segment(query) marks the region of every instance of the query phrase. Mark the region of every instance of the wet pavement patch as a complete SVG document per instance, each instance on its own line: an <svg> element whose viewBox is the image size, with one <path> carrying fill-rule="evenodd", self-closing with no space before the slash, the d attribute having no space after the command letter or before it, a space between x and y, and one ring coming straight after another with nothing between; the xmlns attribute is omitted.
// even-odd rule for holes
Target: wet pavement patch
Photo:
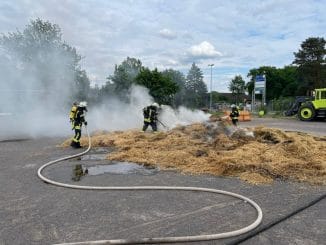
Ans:
<svg viewBox="0 0 326 245"><path fill-rule="evenodd" d="M159 170L160 169L150 166L146 166L128 162L120 162L114 161L110 164L102 165L97 165L89 167L87 167L88 173L88 175L99 175L108 173L111 174L133 174L148 175L152 175L158 172Z"/></svg>
<svg viewBox="0 0 326 245"><path fill-rule="evenodd" d="M73 160L90 161L97 161L106 160L108 154L114 151L114 148L110 147L93 147L90 152L85 155L82 156L75 159Z"/></svg>
<svg viewBox="0 0 326 245"><path fill-rule="evenodd" d="M107 160L107 155L115 150L115 149L111 147L98 147L94 148L87 154L74 159L72 161L85 161L86 164L77 164L73 166L72 180L79 181L83 177L100 175L105 174L119 174L123 175L127 174L142 175L151 175L156 174L159 170L159 168L148 164L137 164L137 163ZM95 165L88 165L86 162L93 162L98 160L99 164ZM80 175L78 171L81 171Z"/></svg>
<svg viewBox="0 0 326 245"><path fill-rule="evenodd" d="M87 154L89 155L85 155L81 156L79 160L85 161L89 161L104 160L106 159L107 154Z"/></svg>
<svg viewBox="0 0 326 245"><path fill-rule="evenodd" d="M88 170L87 169L83 169L82 165L80 164L76 164L74 167L73 171L73 175L72 180L75 181L80 181L81 177L87 174L88 172Z"/></svg>

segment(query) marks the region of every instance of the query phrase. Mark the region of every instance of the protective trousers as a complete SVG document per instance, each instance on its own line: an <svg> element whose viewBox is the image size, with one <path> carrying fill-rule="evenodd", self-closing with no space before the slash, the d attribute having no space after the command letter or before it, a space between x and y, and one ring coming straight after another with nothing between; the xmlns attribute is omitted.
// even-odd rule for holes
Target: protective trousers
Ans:
<svg viewBox="0 0 326 245"><path fill-rule="evenodd" d="M153 121L147 122L149 121L144 121L143 130L144 131L146 131L149 125L150 125L153 131L157 131L157 123Z"/></svg>
<svg viewBox="0 0 326 245"><path fill-rule="evenodd" d="M75 131L75 135L72 140L71 145L71 146L75 147L78 147L79 149L80 145L81 131L81 126L77 125L74 127Z"/></svg>

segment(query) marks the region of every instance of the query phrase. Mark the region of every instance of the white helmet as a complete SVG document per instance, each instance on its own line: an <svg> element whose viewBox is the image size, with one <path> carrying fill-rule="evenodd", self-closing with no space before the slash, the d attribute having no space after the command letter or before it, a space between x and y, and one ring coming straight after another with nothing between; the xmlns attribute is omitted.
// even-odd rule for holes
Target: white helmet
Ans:
<svg viewBox="0 0 326 245"><path fill-rule="evenodd" d="M79 107L87 107L87 102L85 101L83 101L79 103Z"/></svg>
<svg viewBox="0 0 326 245"><path fill-rule="evenodd" d="M151 105L158 108L159 106L159 104L155 102Z"/></svg>
<svg viewBox="0 0 326 245"><path fill-rule="evenodd" d="M235 108L236 106L237 105L233 104L232 103L231 108Z"/></svg>

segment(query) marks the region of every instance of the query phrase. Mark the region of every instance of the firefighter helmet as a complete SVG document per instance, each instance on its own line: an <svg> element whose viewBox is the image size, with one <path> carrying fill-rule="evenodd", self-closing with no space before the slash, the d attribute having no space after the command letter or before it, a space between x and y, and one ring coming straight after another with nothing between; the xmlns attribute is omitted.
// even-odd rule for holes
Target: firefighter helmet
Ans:
<svg viewBox="0 0 326 245"><path fill-rule="evenodd" d="M87 102L85 101L83 101L79 103L79 107L87 107Z"/></svg>

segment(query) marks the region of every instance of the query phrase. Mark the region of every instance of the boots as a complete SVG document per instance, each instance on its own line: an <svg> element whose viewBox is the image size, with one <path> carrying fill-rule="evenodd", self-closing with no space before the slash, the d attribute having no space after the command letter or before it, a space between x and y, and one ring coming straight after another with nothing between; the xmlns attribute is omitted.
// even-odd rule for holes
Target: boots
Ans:
<svg viewBox="0 0 326 245"><path fill-rule="evenodd" d="M81 148L80 142L78 142L72 141L70 145L71 146L74 148Z"/></svg>

